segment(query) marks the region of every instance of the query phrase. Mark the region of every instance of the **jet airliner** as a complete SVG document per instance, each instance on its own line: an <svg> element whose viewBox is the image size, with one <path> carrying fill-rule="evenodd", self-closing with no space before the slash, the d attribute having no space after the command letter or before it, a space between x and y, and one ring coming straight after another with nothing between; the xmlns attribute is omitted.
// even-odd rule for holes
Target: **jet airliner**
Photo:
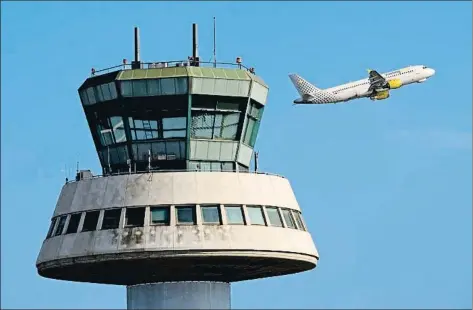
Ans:
<svg viewBox="0 0 473 310"><path fill-rule="evenodd" d="M360 98L368 97L372 100L380 100L387 99L390 95L389 91L413 83L420 83L424 82L435 74L435 70L422 65L416 65L381 74L374 70L368 70L369 74L368 78L325 89L320 89L311 84L297 74L288 75L302 98L294 100L294 104L323 104L343 102Z"/></svg>

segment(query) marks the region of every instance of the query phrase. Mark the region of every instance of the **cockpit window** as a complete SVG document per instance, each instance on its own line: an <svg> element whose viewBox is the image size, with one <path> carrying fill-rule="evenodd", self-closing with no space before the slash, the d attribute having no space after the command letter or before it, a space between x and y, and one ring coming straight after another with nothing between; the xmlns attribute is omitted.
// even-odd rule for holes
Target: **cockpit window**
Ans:
<svg viewBox="0 0 473 310"><path fill-rule="evenodd" d="M421 68L425 69L428 67L424 66Z"/></svg>

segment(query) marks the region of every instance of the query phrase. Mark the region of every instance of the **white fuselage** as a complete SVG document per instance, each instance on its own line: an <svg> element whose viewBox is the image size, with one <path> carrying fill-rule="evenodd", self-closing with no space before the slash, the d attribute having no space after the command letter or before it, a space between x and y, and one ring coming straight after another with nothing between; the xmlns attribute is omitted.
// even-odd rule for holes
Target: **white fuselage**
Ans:
<svg viewBox="0 0 473 310"><path fill-rule="evenodd" d="M332 102L342 102L358 98L369 97L372 93L368 91L370 86L369 78L364 79L325 89L323 91L331 94L337 99ZM388 81L398 79L402 83L401 87L410 84L417 82L418 83L423 82L428 78L435 74L435 70L420 65L418 66L411 66L386 73L380 74ZM311 102L313 103L317 103L316 99Z"/></svg>

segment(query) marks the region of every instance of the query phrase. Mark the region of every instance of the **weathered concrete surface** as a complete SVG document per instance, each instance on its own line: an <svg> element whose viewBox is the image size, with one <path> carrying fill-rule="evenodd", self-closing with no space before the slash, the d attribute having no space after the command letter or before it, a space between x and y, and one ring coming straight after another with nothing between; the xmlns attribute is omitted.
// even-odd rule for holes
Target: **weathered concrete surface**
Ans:
<svg viewBox="0 0 473 310"><path fill-rule="evenodd" d="M170 283L158 283L129 286L127 288L127 309L223 309L230 309L231 305L230 283L214 282L172 282Z"/></svg>
<svg viewBox="0 0 473 310"><path fill-rule="evenodd" d="M66 184L63 188L53 216L75 212L106 208L129 206L164 204L185 204L190 203L194 204L205 203L270 205L279 206L299 210L298 204L288 180L278 176L248 173L220 172L176 172L172 173L149 173L103 177Z"/></svg>

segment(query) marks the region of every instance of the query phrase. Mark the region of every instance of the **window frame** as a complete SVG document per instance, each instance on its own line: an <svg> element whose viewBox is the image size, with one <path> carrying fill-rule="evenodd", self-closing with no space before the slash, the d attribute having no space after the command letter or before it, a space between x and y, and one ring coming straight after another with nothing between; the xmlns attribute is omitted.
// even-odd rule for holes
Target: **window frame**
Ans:
<svg viewBox="0 0 473 310"><path fill-rule="evenodd" d="M245 213L243 209L243 205L224 205L223 208L225 209L226 219L227 225L247 225L247 220L245 216ZM227 209L228 208L239 208L241 215L242 223L230 223L228 214Z"/></svg>
<svg viewBox="0 0 473 310"><path fill-rule="evenodd" d="M286 228L295 229L297 230L297 225L293 215L291 211L293 210L291 209L285 208L281 208L281 212L284 219L285 225ZM288 222L285 215L285 213L286 211L289 216L289 217L292 221L292 223L294 227L291 227Z"/></svg>
<svg viewBox="0 0 473 310"><path fill-rule="evenodd" d="M196 205L175 205L174 208L175 208L175 212L176 226L192 226L197 224L197 218L196 209L197 209ZM192 214L193 222L180 222L179 219L179 210L181 210L182 209L190 209L192 210Z"/></svg>
<svg viewBox="0 0 473 310"><path fill-rule="evenodd" d="M58 223L55 231L54 232L53 237L59 236L62 235L66 225L68 215L67 214L65 215L58 216ZM61 226L61 222L63 219L62 228Z"/></svg>
<svg viewBox="0 0 473 310"><path fill-rule="evenodd" d="M78 233L79 231L80 222L82 217L82 212L77 212L75 213L71 213L69 216L69 220L65 233L64 233L65 235L70 234ZM75 231L70 231L71 224L73 217L75 217L78 216L78 219L77 226L75 229Z"/></svg>
<svg viewBox="0 0 473 310"><path fill-rule="evenodd" d="M81 232L88 232L95 231L97 230L97 226L100 219L100 210L88 210L90 211L86 211L84 217L84 222L82 227ZM97 218L95 223L95 227L92 229L86 229L86 227L88 216L88 215L92 214L97 214ZM84 230L85 229L87 230Z"/></svg>
<svg viewBox="0 0 473 310"><path fill-rule="evenodd" d="M123 227L126 228L140 228L144 227L145 224L146 208L145 206L128 206L130 207L125 207L125 211ZM137 209L138 210L142 211L143 215L142 219L141 226L136 224L129 224L128 221L129 217L128 216L130 210L132 210L132 212L134 212L138 213Z"/></svg>
<svg viewBox="0 0 473 310"><path fill-rule="evenodd" d="M111 208L109 209L105 209L103 213L103 217L100 230L106 230L117 229L121 228L120 225L121 218L122 208ZM108 212L117 212L118 214L118 222L116 225L116 227L104 227L104 226L106 219L106 213Z"/></svg>
<svg viewBox="0 0 473 310"><path fill-rule="evenodd" d="M150 210L149 225L152 226L170 226L171 220L171 207L168 205L152 205L150 206ZM153 210L166 210L167 214L167 219L165 222L161 223L154 223L153 220Z"/></svg>
<svg viewBox="0 0 473 310"><path fill-rule="evenodd" d="M278 207L272 206L265 206L267 217L268 215L268 226L273 227L279 227L284 228L284 223ZM279 225L273 225L270 214L269 210L271 210L271 212L275 212L279 221Z"/></svg>
<svg viewBox="0 0 473 310"><path fill-rule="evenodd" d="M265 216L263 206L259 205L248 205L246 206L247 210L248 217L250 224L250 225L261 226L268 226L268 221ZM261 211L261 215L263 220L263 224L257 223L258 224L253 223L253 221L249 211L249 209L258 209Z"/></svg>
<svg viewBox="0 0 473 310"><path fill-rule="evenodd" d="M222 225L222 213L220 207L221 207L220 204L207 204L203 205L200 205L200 209L201 221L203 225ZM218 221L216 222L206 222L205 220L204 213L204 209L208 209L209 208L216 208L217 210Z"/></svg>

